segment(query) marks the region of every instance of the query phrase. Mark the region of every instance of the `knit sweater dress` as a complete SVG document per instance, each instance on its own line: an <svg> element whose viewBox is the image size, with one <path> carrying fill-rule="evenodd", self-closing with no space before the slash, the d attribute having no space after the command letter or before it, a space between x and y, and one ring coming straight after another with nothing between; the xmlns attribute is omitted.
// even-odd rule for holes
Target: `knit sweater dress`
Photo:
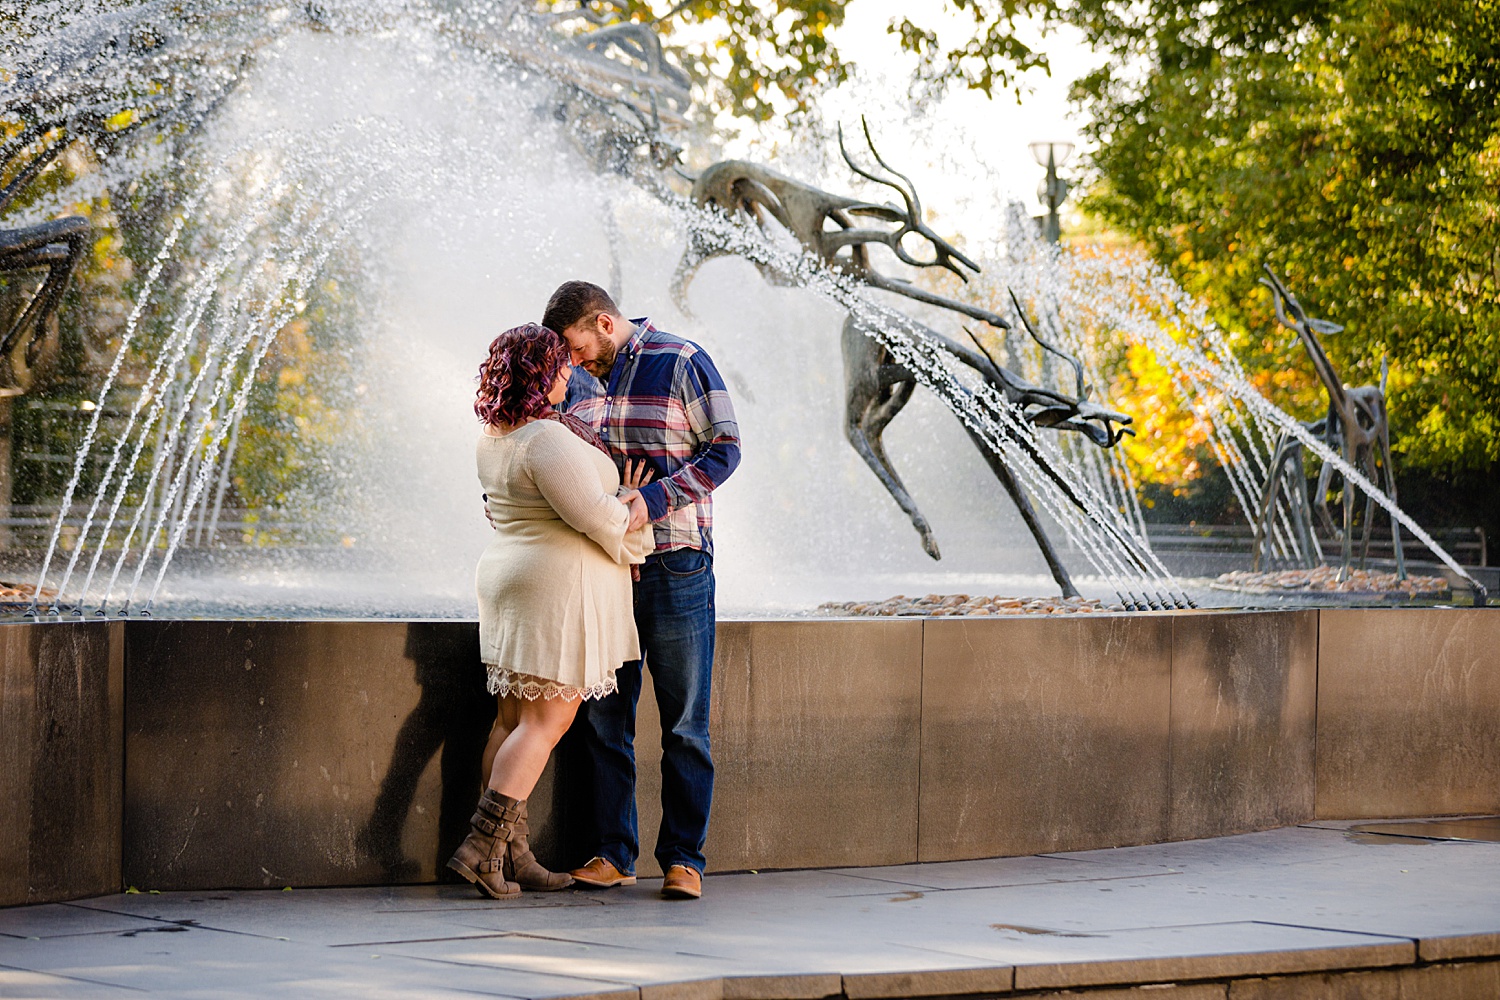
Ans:
<svg viewBox="0 0 1500 1000"><path fill-rule="evenodd" d="M482 660L488 665L490 692L528 697L597 698L616 690L615 672L623 662L640 658L639 642L633 614L630 564L643 562L655 544L650 523L628 533L628 510L617 498L621 480L612 460L554 420L535 420L507 432L483 431L477 444L477 467L494 527L494 537L481 556L476 571Z"/></svg>

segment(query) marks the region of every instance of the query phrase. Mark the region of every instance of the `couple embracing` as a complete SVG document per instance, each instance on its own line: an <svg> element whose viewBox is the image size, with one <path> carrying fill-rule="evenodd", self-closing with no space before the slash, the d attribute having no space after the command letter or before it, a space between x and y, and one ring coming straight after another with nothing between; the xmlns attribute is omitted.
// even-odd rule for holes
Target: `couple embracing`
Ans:
<svg viewBox="0 0 1500 1000"><path fill-rule="evenodd" d="M576 882L600 888L632 884L638 851L633 740L644 665L651 677L662 722L662 821L655 851L669 899L700 897L713 778L709 736L709 702L715 631L711 492L728 478L740 460L738 428L723 380L701 347L656 329L647 319L627 320L602 287L570 280L553 293L542 320L500 333L481 367L475 410L482 424L476 452L493 534L476 570L482 658L499 708L483 758L484 789L466 837L448 866L495 899L564 888ZM554 747L572 727L593 778L594 857L568 874L548 872L530 852L526 802Z"/></svg>

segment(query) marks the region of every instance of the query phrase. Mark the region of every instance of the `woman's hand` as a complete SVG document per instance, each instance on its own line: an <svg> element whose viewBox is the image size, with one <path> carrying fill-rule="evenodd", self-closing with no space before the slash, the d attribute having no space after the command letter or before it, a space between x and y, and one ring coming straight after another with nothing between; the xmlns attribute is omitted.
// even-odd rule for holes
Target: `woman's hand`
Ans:
<svg viewBox="0 0 1500 1000"><path fill-rule="evenodd" d="M654 472L645 459L635 460L627 459L624 463L624 474L622 478L622 485L631 491L635 491L650 482L654 476Z"/></svg>
<svg viewBox="0 0 1500 1000"><path fill-rule="evenodd" d="M616 498L627 507L629 518L626 531L634 531L649 521L649 510L638 489L633 488L622 491Z"/></svg>

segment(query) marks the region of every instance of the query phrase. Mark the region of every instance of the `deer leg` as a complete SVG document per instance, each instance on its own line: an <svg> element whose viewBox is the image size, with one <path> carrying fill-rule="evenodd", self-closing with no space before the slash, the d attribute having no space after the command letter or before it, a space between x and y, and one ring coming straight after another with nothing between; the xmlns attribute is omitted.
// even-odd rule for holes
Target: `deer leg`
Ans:
<svg viewBox="0 0 1500 1000"><path fill-rule="evenodd" d="M900 369L884 363L884 349L861 331L851 318L845 322L843 341L846 387L846 438L909 518L921 538L924 551L933 559L940 559L941 555L930 526L901 481L884 450L880 434L910 398L915 388L915 380L900 378Z"/></svg>
<svg viewBox="0 0 1500 1000"><path fill-rule="evenodd" d="M1342 583L1349 578L1349 563L1355 561L1355 486L1347 475L1344 479L1344 536L1340 541L1340 564L1338 564L1338 582ZM1354 466L1352 454L1346 454L1344 460Z"/></svg>
<svg viewBox="0 0 1500 1000"><path fill-rule="evenodd" d="M1283 430L1278 437L1269 468L1267 479L1261 496L1257 517L1254 524L1254 534L1252 544L1252 572L1260 572L1263 548L1267 543L1271 512L1274 506L1274 500L1282 479L1282 470L1288 451L1288 434Z"/></svg>
<svg viewBox="0 0 1500 1000"><path fill-rule="evenodd" d="M1359 564L1359 569L1363 571L1367 568L1368 552L1372 533L1375 504L1373 497L1367 494L1364 507L1364 516L1361 534L1361 546ZM1358 467L1372 483L1379 485L1378 473L1375 467L1373 451L1368 445L1360 445L1356 451Z"/></svg>
<svg viewBox="0 0 1500 1000"><path fill-rule="evenodd" d="M1333 467L1325 461L1320 471L1316 488L1316 502L1314 506L1319 518L1319 522L1329 537L1336 540L1340 537L1340 533L1332 518L1327 502L1327 495L1333 472ZM1321 547L1319 553L1321 558Z"/></svg>
<svg viewBox="0 0 1500 1000"><path fill-rule="evenodd" d="M1397 504L1397 494L1395 476L1389 442L1388 427L1382 419L1379 435L1379 443L1381 460L1382 484L1393 504ZM1393 514L1391 520L1393 549L1398 578L1404 581L1407 577L1404 556L1404 549L1401 538L1401 523Z"/></svg>
<svg viewBox="0 0 1500 1000"><path fill-rule="evenodd" d="M1288 473L1289 479L1288 487L1292 501L1292 510L1298 541L1303 551L1303 568L1312 569L1322 564L1322 554L1315 535L1308 497L1302 447L1299 441L1293 452Z"/></svg>
<svg viewBox="0 0 1500 1000"><path fill-rule="evenodd" d="M1058 556L1046 531L1028 497L1002 459L971 429L965 425L965 429L995 475L1012 499L1024 522L1035 540L1054 579L1065 598L1080 596L1066 568Z"/></svg>

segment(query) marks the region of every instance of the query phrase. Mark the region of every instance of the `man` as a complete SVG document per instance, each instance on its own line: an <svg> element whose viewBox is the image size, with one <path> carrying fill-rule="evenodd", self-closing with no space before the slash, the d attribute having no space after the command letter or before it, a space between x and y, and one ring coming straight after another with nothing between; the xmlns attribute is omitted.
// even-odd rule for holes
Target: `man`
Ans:
<svg viewBox="0 0 1500 1000"><path fill-rule="evenodd" d="M556 290L546 308L542 323L568 341L575 369L564 408L593 426L622 468L625 462L645 460L655 476L632 501L632 519L646 517L654 524L656 548L641 568L633 599L644 662L649 668L662 723L662 822L654 853L665 875L662 894L669 898L699 898L713 781L708 722L715 629L715 588L712 553L712 492L732 474L740 459L739 435L729 395L708 354L695 344L657 329L646 319L626 320L604 289L585 281L568 281ZM574 726L593 775L599 845L592 861L571 873L578 882L599 887L633 884L638 845L633 741L636 708L642 682L642 661L633 661L617 671L618 692L583 705Z"/></svg>

